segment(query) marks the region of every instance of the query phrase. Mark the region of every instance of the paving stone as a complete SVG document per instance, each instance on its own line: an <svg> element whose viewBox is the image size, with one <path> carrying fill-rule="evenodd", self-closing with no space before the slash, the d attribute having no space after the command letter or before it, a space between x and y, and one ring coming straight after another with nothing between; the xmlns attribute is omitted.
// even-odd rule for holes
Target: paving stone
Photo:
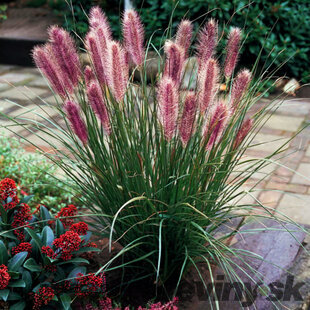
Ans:
<svg viewBox="0 0 310 310"><path fill-rule="evenodd" d="M293 132L297 131L300 127L304 120L304 118L302 117L298 117L279 115L275 114L271 116L271 118L266 122L265 126L273 129L287 131Z"/></svg>
<svg viewBox="0 0 310 310"><path fill-rule="evenodd" d="M301 174L301 175L295 173L292 180L292 183L301 184L310 185L310 164L306 163L300 163L300 164L297 170L296 171ZM301 176L302 174L304 176Z"/></svg>
<svg viewBox="0 0 310 310"><path fill-rule="evenodd" d="M304 224L309 225L310 221L310 196L308 195L292 194L285 193L287 194L284 194L281 200L277 209L277 211L280 211L291 219L301 224Z"/></svg>
<svg viewBox="0 0 310 310"><path fill-rule="evenodd" d="M55 106L58 104L62 103L62 99L57 95L55 96L53 95L49 97L44 99L44 101Z"/></svg>
<svg viewBox="0 0 310 310"><path fill-rule="evenodd" d="M17 69L19 68L13 65L6 65L0 64L0 75L2 75L10 71L12 71Z"/></svg>
<svg viewBox="0 0 310 310"><path fill-rule="evenodd" d="M306 151L305 155L309 157L310 157L310 145L309 145L306 150Z"/></svg>
<svg viewBox="0 0 310 310"><path fill-rule="evenodd" d="M267 183L266 188L268 189L279 190L277 191L288 192L304 194L307 193L308 189L308 186L296 184L288 183L288 184L270 181L270 182Z"/></svg>
<svg viewBox="0 0 310 310"><path fill-rule="evenodd" d="M12 85L20 84L24 85L28 83L37 77L36 75L29 73L21 73L17 71L15 72L11 72L4 74L0 76L0 85L3 84L7 85L8 84L14 84Z"/></svg>
<svg viewBox="0 0 310 310"><path fill-rule="evenodd" d="M28 84L30 86L46 88L48 90L50 90L48 86L47 82L43 77L39 76L37 77Z"/></svg>
<svg viewBox="0 0 310 310"><path fill-rule="evenodd" d="M267 207L274 208L277 206L279 201L283 194L279 191L274 190L272 191L269 190L261 192L261 193L258 198L262 205Z"/></svg>
<svg viewBox="0 0 310 310"><path fill-rule="evenodd" d="M253 141L251 145L254 145L249 149L252 151L259 151L270 154L270 153L274 152L284 144L287 140L287 138L284 138L280 136L275 135L258 133ZM254 144L259 144L257 145Z"/></svg>
<svg viewBox="0 0 310 310"><path fill-rule="evenodd" d="M0 94L3 99L8 98L6 99L15 100L25 100L23 101L39 99L38 98L38 96L40 96L48 92L44 89L37 88L31 87L25 87L19 86L10 89L1 93Z"/></svg>
<svg viewBox="0 0 310 310"><path fill-rule="evenodd" d="M277 114L278 112L285 114L292 116L301 116L308 115L310 112L310 100L303 99L297 98L298 99L294 99L284 100L277 110Z"/></svg>

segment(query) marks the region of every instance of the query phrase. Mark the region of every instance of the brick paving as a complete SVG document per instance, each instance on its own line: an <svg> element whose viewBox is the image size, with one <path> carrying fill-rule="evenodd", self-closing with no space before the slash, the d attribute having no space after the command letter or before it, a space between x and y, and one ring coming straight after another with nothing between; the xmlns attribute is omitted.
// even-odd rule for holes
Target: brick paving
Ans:
<svg viewBox="0 0 310 310"><path fill-rule="evenodd" d="M257 199L266 205L284 213L301 224L310 224L310 128L305 129L294 139L289 143L288 148L279 162L286 167L275 164L271 164L258 173L254 174L253 178L249 181L245 188L249 189L262 177L266 178L255 189L251 194L243 198L242 202L252 203ZM13 116L25 117L34 119L38 118L36 113L42 113L41 107L44 111L47 119L51 118L59 124L62 125L56 117L57 111L50 107L45 106L47 102L55 106L56 100L37 69L0 65L0 111ZM291 98L286 100L270 118L256 137L254 143L268 142L255 146L247 151L247 158L261 158L276 150L286 139L295 135L300 128L310 120L310 98ZM33 134L22 129L18 129L16 133L44 147L48 147L34 135L39 129L32 125ZM4 99L12 100L20 105L29 109L27 113L15 105L8 103ZM23 143L26 151L34 151L34 147L27 143ZM5 125L9 124L8 120L0 119L0 124ZM267 104L266 98L260 104ZM13 134L7 131L8 136Z"/></svg>

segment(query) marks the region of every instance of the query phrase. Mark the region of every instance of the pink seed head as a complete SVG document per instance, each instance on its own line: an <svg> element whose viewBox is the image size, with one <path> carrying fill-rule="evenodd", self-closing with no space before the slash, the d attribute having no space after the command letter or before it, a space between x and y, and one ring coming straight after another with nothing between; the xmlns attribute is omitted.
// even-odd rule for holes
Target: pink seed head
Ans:
<svg viewBox="0 0 310 310"><path fill-rule="evenodd" d="M234 70L237 63L239 53L239 49L241 37L241 30L238 28L232 28L229 34L226 49L226 57L224 67L224 74L226 78L229 78L232 74Z"/></svg>
<svg viewBox="0 0 310 310"><path fill-rule="evenodd" d="M248 87L251 80L251 73L249 70L245 69L241 71L240 71L234 80L231 93L231 106L234 111L237 108L239 103L246 91Z"/></svg>
<svg viewBox="0 0 310 310"><path fill-rule="evenodd" d="M178 29L176 35L175 43L183 48L186 56L188 55L189 49L191 42L193 30L193 26L191 22L189 20L185 19L183 20L182 20L178 27Z"/></svg>
<svg viewBox="0 0 310 310"><path fill-rule="evenodd" d="M76 87L81 76L81 68L78 54L76 48L75 44L69 33L63 29L56 26L52 26L49 30L49 39L51 43L51 49L54 55L56 61L60 70L60 74L63 76L63 81L68 80L70 81L73 87Z"/></svg>
<svg viewBox="0 0 310 310"><path fill-rule="evenodd" d="M217 62L214 58L209 58L206 63L202 65L198 78L198 101L200 112L203 114L211 107L214 101L218 91L219 85L219 67Z"/></svg>
<svg viewBox="0 0 310 310"><path fill-rule="evenodd" d="M107 70L108 84L111 91L114 97L118 102L122 101L126 92L127 85L129 72L128 64L126 60L127 58L125 50L121 47L119 43L114 41L110 41L108 45L107 51L106 66Z"/></svg>
<svg viewBox="0 0 310 310"><path fill-rule="evenodd" d="M96 78L91 67L88 65L87 65L84 70L84 78L86 86L90 85L90 83L96 79Z"/></svg>
<svg viewBox="0 0 310 310"><path fill-rule="evenodd" d="M67 116L71 125L72 129L77 136L82 142L84 144L86 144L88 140L88 135L87 131L86 126L80 115L80 111L78 105L74 102L69 100L65 102L64 108Z"/></svg>
<svg viewBox="0 0 310 310"><path fill-rule="evenodd" d="M216 46L218 41L218 23L214 19L210 19L203 29L199 32L198 37L198 42L197 51L198 61L199 65L203 65L210 58L214 55Z"/></svg>
<svg viewBox="0 0 310 310"><path fill-rule="evenodd" d="M159 119L163 127L164 135L166 140L170 141L173 137L175 133L177 124L178 112L178 108L179 96L177 88L173 80L169 76L164 76L160 81L158 87L158 93L157 95L159 111Z"/></svg>
<svg viewBox="0 0 310 310"><path fill-rule="evenodd" d="M207 122L204 134L204 138L208 138L208 141L206 147L207 150L211 150L214 145L218 142L227 124L230 114L228 109L225 103L220 101L219 101L216 106L212 114L211 115L209 122Z"/></svg>
<svg viewBox="0 0 310 310"><path fill-rule="evenodd" d="M38 46L34 48L33 53L33 58L37 67L39 68L48 80L51 85L51 86L55 92L59 94L62 98L66 98L66 91L60 77L58 73L57 66L48 51L46 47L47 46Z"/></svg>
<svg viewBox="0 0 310 310"><path fill-rule="evenodd" d="M169 76L176 84L177 86L180 83L184 66L185 58L184 49L179 45L171 41L166 41L164 48L164 49L166 56L166 60L165 64L164 73L165 76Z"/></svg>
<svg viewBox="0 0 310 310"><path fill-rule="evenodd" d="M196 103L196 97L194 92L189 92L186 96L182 115L180 124L179 129L180 138L183 145L183 147L185 147L190 139L195 130L195 123L197 106Z"/></svg>
<svg viewBox="0 0 310 310"><path fill-rule="evenodd" d="M109 117L107 108L105 100L103 96L102 91L100 87L96 81L94 81L90 83L90 84L87 88L87 92L89 103L90 101L91 106L95 113L97 115L101 122L103 127L107 134L110 134L111 132Z"/></svg>
<svg viewBox="0 0 310 310"><path fill-rule="evenodd" d="M106 40L112 40L112 35L111 30L109 25L108 20L106 16L99 6L94 6L96 7L92 7L89 14L89 21L90 27L91 29L95 29L98 27L102 28L104 32L104 36Z"/></svg>
<svg viewBox="0 0 310 310"><path fill-rule="evenodd" d="M145 55L144 44L144 29L140 18L136 11L132 10L126 10L123 19L123 30L124 46L134 64L138 66L142 64L144 60Z"/></svg>
<svg viewBox="0 0 310 310"><path fill-rule="evenodd" d="M233 149L234 149L238 148L240 144L241 144L252 128L253 126L253 119L248 119L244 121L239 130L236 137L234 142Z"/></svg>
<svg viewBox="0 0 310 310"><path fill-rule="evenodd" d="M104 60L103 55L101 51L101 48L99 40L94 31L90 31L87 35L85 40L86 44L86 48L90 54L91 58L98 80L102 86L106 84L106 77L104 67Z"/></svg>

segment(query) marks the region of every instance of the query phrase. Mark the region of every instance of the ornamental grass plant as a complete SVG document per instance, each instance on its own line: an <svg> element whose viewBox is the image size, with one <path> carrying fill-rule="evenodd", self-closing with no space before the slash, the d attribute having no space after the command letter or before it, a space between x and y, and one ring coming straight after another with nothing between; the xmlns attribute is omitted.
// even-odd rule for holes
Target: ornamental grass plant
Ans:
<svg viewBox="0 0 310 310"><path fill-rule="evenodd" d="M54 26L49 29L49 41L45 45L36 47L33 52L34 61L60 99L57 109L64 121L65 126L50 120L48 126L37 121L34 125L40 128L35 134L51 147L52 152L43 153L72 179L76 189L83 198L93 218L93 224L98 234L109 237L109 250L116 242L123 248L99 270L107 272L119 268L123 273L121 285L145 279L155 293L160 288L166 288L168 295L175 295L183 277L190 268L195 268L204 282L199 265L204 264L209 271L209 278L213 281L213 265L219 266L232 282L241 281L235 270L239 269L247 276L249 271L237 266L233 258L243 261L245 257L255 254L229 247L228 240L238 232L234 229L219 237L218 229L229 225L237 217L253 215L256 206L237 202L245 193L243 186L251 176L269 164L285 149L286 145L262 159L243 159L244 152L253 145L253 139L272 111L278 107L278 103L271 103L257 110L255 105L263 95L258 93L269 77L262 75L261 80L252 80L256 65L251 69L236 70L242 38L242 30L233 27L227 38L222 37L216 20L211 19L203 26L195 40L192 34L192 23L188 20L182 20L175 35L166 41L162 49L157 50L159 74L151 82L147 82L148 53L152 48L151 39L146 42L142 22L134 10L125 11L123 18L123 41L119 42L114 40L106 17L99 7L93 7L89 17L90 29L84 40L85 50L90 58L90 65L82 68L73 38L64 29ZM197 65L193 70L188 69L189 48L193 40ZM260 212L257 218L272 217L272 210L258 203ZM216 53L219 40L226 40L226 50L221 53ZM184 76L190 74L189 85L184 85ZM139 74L141 82L134 81L135 72ZM31 126L21 124L27 130L31 130Z"/></svg>

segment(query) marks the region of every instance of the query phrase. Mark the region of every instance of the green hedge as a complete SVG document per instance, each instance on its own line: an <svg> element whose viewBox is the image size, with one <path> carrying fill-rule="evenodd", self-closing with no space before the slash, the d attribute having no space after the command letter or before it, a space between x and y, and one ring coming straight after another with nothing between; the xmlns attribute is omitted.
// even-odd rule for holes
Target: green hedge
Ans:
<svg viewBox="0 0 310 310"><path fill-rule="evenodd" d="M162 29L154 34L154 44L159 47L163 31L168 27L171 14L176 4L177 6L174 12L172 25L173 31L185 14L190 19L195 21L196 28L208 18L213 17L219 20L221 25L226 25L225 30L230 26L237 26L242 28L247 38L242 50L247 54L242 58L248 61L242 65L252 65L259 53L263 44L264 48L261 58L261 64L273 62L276 67L288 61L278 73L283 74L300 79L304 82L310 82L310 11L309 0L281 1L255 0L249 5L249 0L182 0L178 2L174 0L133 0L134 4L140 13L146 28L147 39L153 34L155 30ZM116 36L120 36L120 12L123 7L123 2L114 0L104 1L92 1L88 0L80 1L73 0L78 33L84 34L87 30L87 19L81 7L87 12L93 3L99 3L108 15ZM66 16L66 26L70 29L74 28L70 17L71 11L67 11Z"/></svg>

